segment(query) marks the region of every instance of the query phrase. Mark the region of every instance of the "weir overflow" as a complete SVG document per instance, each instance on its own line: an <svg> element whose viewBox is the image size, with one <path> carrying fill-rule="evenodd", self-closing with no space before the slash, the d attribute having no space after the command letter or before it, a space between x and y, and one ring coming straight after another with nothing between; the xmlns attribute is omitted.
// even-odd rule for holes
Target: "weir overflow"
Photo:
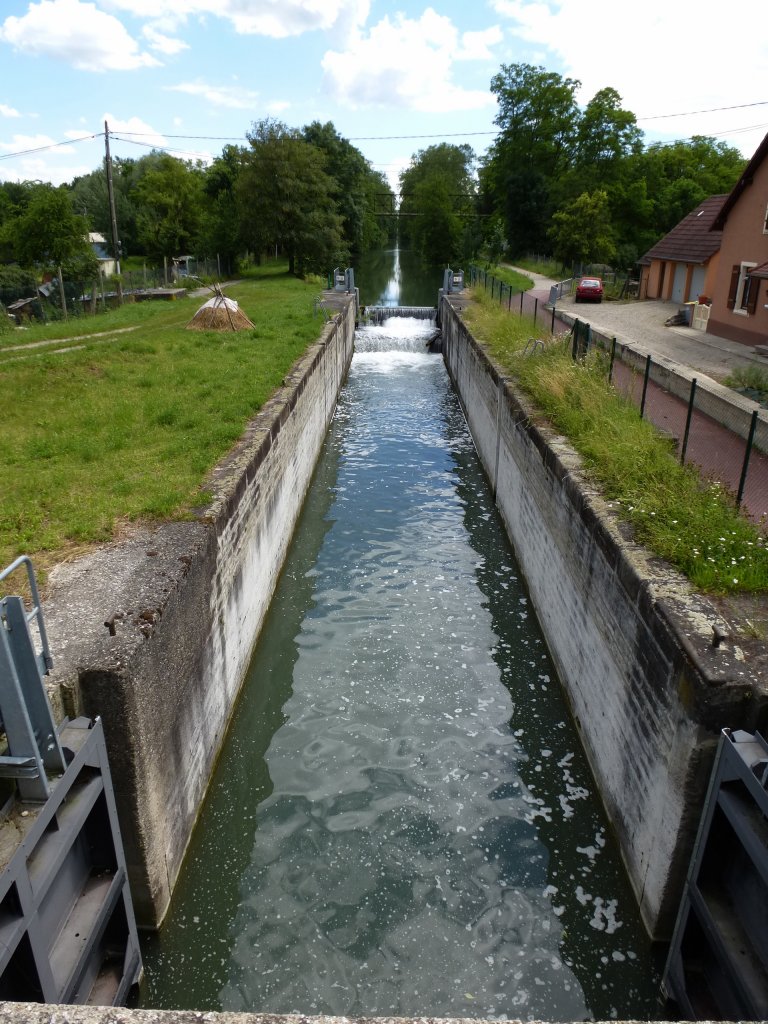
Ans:
<svg viewBox="0 0 768 1024"><path fill-rule="evenodd" d="M657 1017L660 992L653 957L545 644L442 360L424 349L433 324L389 308L387 317L358 329L355 357L215 775L164 927L144 945L144 1006L335 1014L567 1019Z"/></svg>

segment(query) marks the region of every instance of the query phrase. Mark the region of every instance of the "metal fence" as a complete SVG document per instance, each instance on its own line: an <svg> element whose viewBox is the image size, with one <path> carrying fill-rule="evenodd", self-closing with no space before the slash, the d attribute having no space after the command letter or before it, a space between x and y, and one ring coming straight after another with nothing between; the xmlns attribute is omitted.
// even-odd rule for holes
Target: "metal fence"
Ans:
<svg viewBox="0 0 768 1024"><path fill-rule="evenodd" d="M768 416L761 416L754 403L737 395L725 396L694 377L685 376L596 330L590 324L558 313L554 302L546 302L514 289L478 268L470 268L471 284L480 285L512 313L533 318L535 331L546 331L554 335L568 335L573 359L583 359L589 351L597 348L604 352L608 379L618 393L637 406L640 416L650 421L669 440L681 463L695 465L704 479L719 482L753 521L764 528L768 525Z"/></svg>

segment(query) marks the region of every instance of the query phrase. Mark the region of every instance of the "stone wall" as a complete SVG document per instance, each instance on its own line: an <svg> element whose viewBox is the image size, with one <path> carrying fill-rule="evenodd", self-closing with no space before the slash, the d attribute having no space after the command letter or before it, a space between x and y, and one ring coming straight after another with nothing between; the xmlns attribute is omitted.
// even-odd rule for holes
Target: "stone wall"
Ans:
<svg viewBox="0 0 768 1024"><path fill-rule="evenodd" d="M206 486L213 500L193 521L130 530L125 538L54 572L45 612L55 663L52 684L59 688L60 712L103 718L135 909L140 926L156 927L165 913L231 714L276 583L353 351L355 302L340 295L337 314L254 420L235 449L215 470Z"/></svg>
<svg viewBox="0 0 768 1024"><path fill-rule="evenodd" d="M766 688L752 671L741 649L731 639L713 647L714 626L727 636L731 630L710 602L699 596L679 574L642 550L583 476L579 458L562 438L537 423L531 409L468 331L450 300L442 301L443 354L520 563L613 827L648 930L656 938L668 937L675 918L719 732L725 726L755 729L766 714Z"/></svg>

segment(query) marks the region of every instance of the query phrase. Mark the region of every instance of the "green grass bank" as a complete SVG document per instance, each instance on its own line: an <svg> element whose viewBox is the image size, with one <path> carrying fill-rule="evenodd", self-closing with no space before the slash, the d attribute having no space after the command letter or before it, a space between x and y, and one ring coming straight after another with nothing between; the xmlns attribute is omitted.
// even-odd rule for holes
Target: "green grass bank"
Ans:
<svg viewBox="0 0 768 1024"><path fill-rule="evenodd" d="M605 363L600 354L593 354L583 363L573 362L568 342L552 339L542 354L524 355L523 350L534 329L529 319L511 316L477 287L464 316L475 337L486 345L490 354L534 402L541 415L569 440L583 458L586 472L600 488L622 518L631 523L640 542L681 570L699 590L714 594L768 592L768 553L765 536L737 511L732 500L719 485L704 482L692 467L681 467L668 443L647 421L641 420L635 407L620 397L608 383Z"/></svg>
<svg viewBox="0 0 768 1024"><path fill-rule="evenodd" d="M0 382L5 396L0 471L4 482L0 518L0 565L6 565L21 553L29 554L42 574L54 564L95 544L115 538L125 522L187 517L206 499L202 489L207 474L242 434L245 425L280 384L295 360L319 334L323 323L313 306L321 284L288 276L284 263L255 269L246 280L226 289L255 324L255 329L235 333L186 330L186 325L205 299L188 297L171 302L131 303L96 316L38 326L3 336L0 351Z"/></svg>

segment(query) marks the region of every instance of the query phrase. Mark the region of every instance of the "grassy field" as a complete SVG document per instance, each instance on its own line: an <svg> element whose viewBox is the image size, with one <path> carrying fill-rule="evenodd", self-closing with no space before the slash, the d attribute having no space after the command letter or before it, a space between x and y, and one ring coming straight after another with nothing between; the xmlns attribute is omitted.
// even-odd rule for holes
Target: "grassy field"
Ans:
<svg viewBox="0 0 768 1024"><path fill-rule="evenodd" d="M713 593L762 593L768 590L768 554L765 537L735 509L732 499L717 485L703 484L693 467L681 467L668 444L646 420L641 420L635 407L616 394L607 381L606 366L594 355L584 365L572 361L569 344L552 341L542 355L524 356L522 351L531 334L531 320L510 315L487 297L482 288L474 289L475 302L463 314L476 337L486 343L491 354L517 381L549 422L572 442L583 458L586 470L623 518L632 523L641 542L679 568L701 590Z"/></svg>
<svg viewBox="0 0 768 1024"><path fill-rule="evenodd" d="M321 332L322 320L312 311L319 284L290 278L281 264L258 269L249 279L227 289L254 323L256 329L235 333L187 331L185 326L203 300L196 298L126 305L95 317L35 327L3 337L0 352L0 380L5 398L2 420L3 444L0 453L3 498L0 508L0 568L22 553L30 554L41 573L67 555L113 537L120 522L185 517L202 498L200 489L206 474L241 435L245 424L279 385L293 362ZM14 348L88 334L76 343Z"/></svg>

